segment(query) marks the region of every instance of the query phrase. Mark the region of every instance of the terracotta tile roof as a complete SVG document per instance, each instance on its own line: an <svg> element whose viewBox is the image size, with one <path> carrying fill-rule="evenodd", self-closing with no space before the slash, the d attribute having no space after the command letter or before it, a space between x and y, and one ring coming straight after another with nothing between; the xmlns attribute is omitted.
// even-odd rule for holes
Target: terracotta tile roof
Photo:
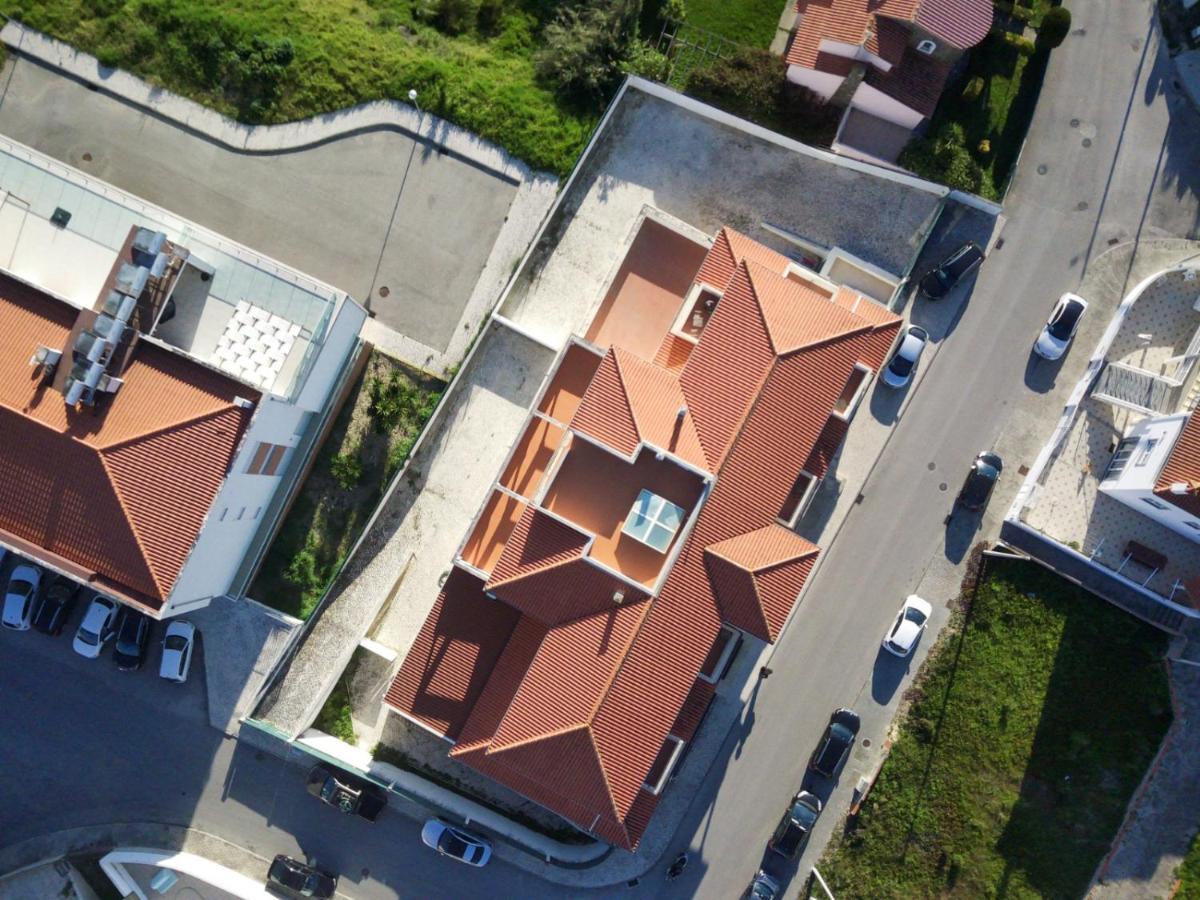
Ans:
<svg viewBox="0 0 1200 900"><path fill-rule="evenodd" d="M774 522L802 465L835 453L839 426L830 426L830 414L855 365L877 358L880 335L895 334L895 318L872 307L857 311L858 299L787 280L758 261L773 251L748 249L728 228L718 235L697 279L725 285L723 296L676 381L670 371L616 351L606 356L572 423L620 451L660 424L665 409L674 414L681 390L715 479L658 596L595 611L604 593L587 584L543 583L514 601L505 592L586 564L566 537L528 551L519 525L504 552L530 570L497 592L525 612L451 752L458 758L618 846L635 847L658 800L641 787L671 729L694 729L702 699L696 692L696 677L725 621L767 640L776 639L816 558L817 549ZM640 390L665 398L645 414ZM628 389L635 366L645 386Z"/></svg>
<svg viewBox="0 0 1200 900"><path fill-rule="evenodd" d="M706 547L707 564L717 599L727 622L752 633L778 633L819 553L817 547L782 526L770 524L758 529Z"/></svg>
<svg viewBox="0 0 1200 900"><path fill-rule="evenodd" d="M456 738L493 672L496 662L522 616L511 606L485 597L481 580L461 569L454 568L385 696L385 703L419 720L432 729L452 738Z"/></svg>
<svg viewBox="0 0 1200 900"><path fill-rule="evenodd" d="M714 697L716 688L715 683L697 678L669 732L685 741L690 741L699 727Z"/></svg>
<svg viewBox="0 0 1200 900"><path fill-rule="evenodd" d="M631 586L625 581L601 569L583 555L592 539L543 511L532 506L526 509L513 531L485 587L523 613L547 625L556 625L613 608L615 592L622 592L625 603L637 603L649 595Z"/></svg>
<svg viewBox="0 0 1200 900"><path fill-rule="evenodd" d="M654 361L658 365L676 372L680 371L686 362L695 344L672 333L668 333L661 344Z"/></svg>
<svg viewBox="0 0 1200 900"><path fill-rule="evenodd" d="M782 276L792 262L785 256L728 227L724 227L717 234L695 278L696 283L704 283L719 289L724 289L734 275L742 260L752 260Z"/></svg>
<svg viewBox="0 0 1200 900"><path fill-rule="evenodd" d="M1193 412L1182 429L1159 475L1153 492L1160 498L1173 504L1191 515L1200 517L1200 413ZM1184 483L1190 485L1186 494L1175 494L1170 490L1171 484Z"/></svg>
<svg viewBox="0 0 1200 900"><path fill-rule="evenodd" d="M43 385L27 361L38 345L62 347L76 315L75 309L0 274L0 432L7 437L0 445L0 528L96 574L109 589L156 608L171 591L226 474L251 413L233 404L238 395L258 402L257 392L168 351L142 341L134 349L120 392L96 407L67 408L60 394Z"/></svg>
<svg viewBox="0 0 1200 900"><path fill-rule="evenodd" d="M701 469L710 469L699 439L693 419L689 411L680 420L679 409L687 410L687 403L677 373L641 359L619 347L612 347L605 356L571 423L573 428L591 436L627 455L632 455L639 442L670 453Z"/></svg>
<svg viewBox="0 0 1200 900"><path fill-rule="evenodd" d="M849 427L849 422L841 417L831 414L827 421L803 466L804 471L821 480L826 474L831 463L841 446Z"/></svg>
<svg viewBox="0 0 1200 900"><path fill-rule="evenodd" d="M910 48L899 63L886 73L873 67L867 67L864 82L927 117L932 115L936 108L946 82L953 67L951 63L935 59Z"/></svg>
<svg viewBox="0 0 1200 900"><path fill-rule="evenodd" d="M787 54L787 64L815 69L822 39L863 46L886 61L894 63L907 40L907 23L915 22L926 31L960 49L970 48L981 41L991 27L993 12L990 0L798 0L796 7L800 20Z"/></svg>

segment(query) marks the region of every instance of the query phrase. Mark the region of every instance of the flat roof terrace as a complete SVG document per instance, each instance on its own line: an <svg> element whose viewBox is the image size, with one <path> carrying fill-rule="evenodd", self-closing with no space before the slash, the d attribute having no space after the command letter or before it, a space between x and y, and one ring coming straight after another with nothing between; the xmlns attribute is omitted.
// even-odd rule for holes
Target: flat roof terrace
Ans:
<svg viewBox="0 0 1200 900"><path fill-rule="evenodd" d="M687 522L704 492L705 484L702 477L668 459L658 460L653 450L643 449L633 464L582 438L576 436L543 500L543 507L596 535L590 554L593 559L648 587L654 586L671 551L685 531ZM624 525L644 489L683 509L682 521L662 552L624 531Z"/></svg>
<svg viewBox="0 0 1200 900"><path fill-rule="evenodd" d="M709 248L647 217L641 225L586 334L586 339L605 350L612 345L619 346L646 360L653 360L663 339L670 330Z"/></svg>

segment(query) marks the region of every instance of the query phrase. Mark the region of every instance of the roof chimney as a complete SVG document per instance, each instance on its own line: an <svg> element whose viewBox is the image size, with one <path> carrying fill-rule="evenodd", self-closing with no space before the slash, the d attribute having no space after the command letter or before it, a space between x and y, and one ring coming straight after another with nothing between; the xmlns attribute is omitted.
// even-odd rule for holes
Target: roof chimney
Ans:
<svg viewBox="0 0 1200 900"><path fill-rule="evenodd" d="M253 400L239 396L235 397L233 402L235 406L244 409L251 409L255 406Z"/></svg>
<svg viewBox="0 0 1200 900"><path fill-rule="evenodd" d="M676 414L677 416L677 420L681 422L686 417L688 410L686 404L679 406Z"/></svg>
<svg viewBox="0 0 1200 900"><path fill-rule="evenodd" d="M1173 483L1169 487L1169 491L1175 495L1185 495L1194 490L1195 486L1188 482L1182 481Z"/></svg>
<svg viewBox="0 0 1200 900"><path fill-rule="evenodd" d="M616 590L613 594L613 602L619 605L624 602L625 596L624 592L620 590Z"/></svg>

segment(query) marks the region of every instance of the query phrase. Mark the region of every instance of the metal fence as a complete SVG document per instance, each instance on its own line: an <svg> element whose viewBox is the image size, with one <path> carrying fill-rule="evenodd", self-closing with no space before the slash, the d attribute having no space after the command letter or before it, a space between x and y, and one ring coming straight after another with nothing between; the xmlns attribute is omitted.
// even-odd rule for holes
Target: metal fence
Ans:
<svg viewBox="0 0 1200 900"><path fill-rule="evenodd" d="M667 20L664 24L658 40L657 49L669 60L669 68L664 82L674 87L683 87L693 71L699 68L707 68L734 55L739 49L739 44L717 33L683 22Z"/></svg>

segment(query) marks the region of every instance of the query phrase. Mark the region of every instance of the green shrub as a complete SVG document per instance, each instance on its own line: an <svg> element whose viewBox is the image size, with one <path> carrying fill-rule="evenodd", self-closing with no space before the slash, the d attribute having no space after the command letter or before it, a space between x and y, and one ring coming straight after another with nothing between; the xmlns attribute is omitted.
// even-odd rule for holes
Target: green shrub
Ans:
<svg viewBox="0 0 1200 900"><path fill-rule="evenodd" d="M621 68L628 55L630 41L636 37L640 0L592 0L579 6L562 6L555 20L543 30L542 45L534 60L537 73L543 81L554 86L560 94L576 100L597 101L606 96L615 86L622 74Z"/></svg>
<svg viewBox="0 0 1200 900"><path fill-rule="evenodd" d="M828 146L836 132L840 111L827 104L812 92L781 77L778 58L767 49L747 48L711 67L694 69L689 75L686 89L688 94L730 113L802 141Z"/></svg>
<svg viewBox="0 0 1200 900"><path fill-rule="evenodd" d="M441 394L423 391L396 369L386 381L373 377L368 384L369 407L368 412L372 419L377 433L386 434L396 429L403 421L424 423L432 413Z"/></svg>
<svg viewBox="0 0 1200 900"><path fill-rule="evenodd" d="M1061 45L1069 33L1071 25L1071 15L1068 9L1061 6L1056 6L1047 11L1038 30L1037 41L1037 48L1052 49Z"/></svg>
<svg viewBox="0 0 1200 900"><path fill-rule="evenodd" d="M438 28L449 35L458 35L472 28L476 23L481 5L480 0L436 0L433 18Z"/></svg>
<svg viewBox="0 0 1200 900"><path fill-rule="evenodd" d="M1011 46L1024 55L1030 55L1036 50L1035 42L1021 35L1011 32L1003 32L1003 39L1005 43Z"/></svg>
<svg viewBox="0 0 1200 900"><path fill-rule="evenodd" d="M964 89L962 95L965 100L972 101L977 100L982 93L984 86L984 78L977 76L970 79Z"/></svg>
<svg viewBox="0 0 1200 900"><path fill-rule="evenodd" d="M479 32L486 36L495 36L501 29L501 22L506 9L505 0L481 0L478 7L476 21Z"/></svg>
<svg viewBox="0 0 1200 900"><path fill-rule="evenodd" d="M677 22L682 22L686 21L687 15L685 0L666 0L659 9L659 19Z"/></svg>
<svg viewBox="0 0 1200 900"><path fill-rule="evenodd" d="M923 177L959 189L990 197L993 191L986 172L967 147L964 132L960 124L954 122L937 134L912 140L900 155L899 164Z"/></svg>
<svg viewBox="0 0 1200 900"><path fill-rule="evenodd" d="M662 82L666 80L670 70L670 62L667 57L645 41L634 41L630 46L626 60L622 64L621 68L624 73Z"/></svg>
<svg viewBox="0 0 1200 900"><path fill-rule="evenodd" d="M351 490L360 482L363 474L363 463L359 446L355 446L344 452L333 457L330 461L330 474L343 490Z"/></svg>

